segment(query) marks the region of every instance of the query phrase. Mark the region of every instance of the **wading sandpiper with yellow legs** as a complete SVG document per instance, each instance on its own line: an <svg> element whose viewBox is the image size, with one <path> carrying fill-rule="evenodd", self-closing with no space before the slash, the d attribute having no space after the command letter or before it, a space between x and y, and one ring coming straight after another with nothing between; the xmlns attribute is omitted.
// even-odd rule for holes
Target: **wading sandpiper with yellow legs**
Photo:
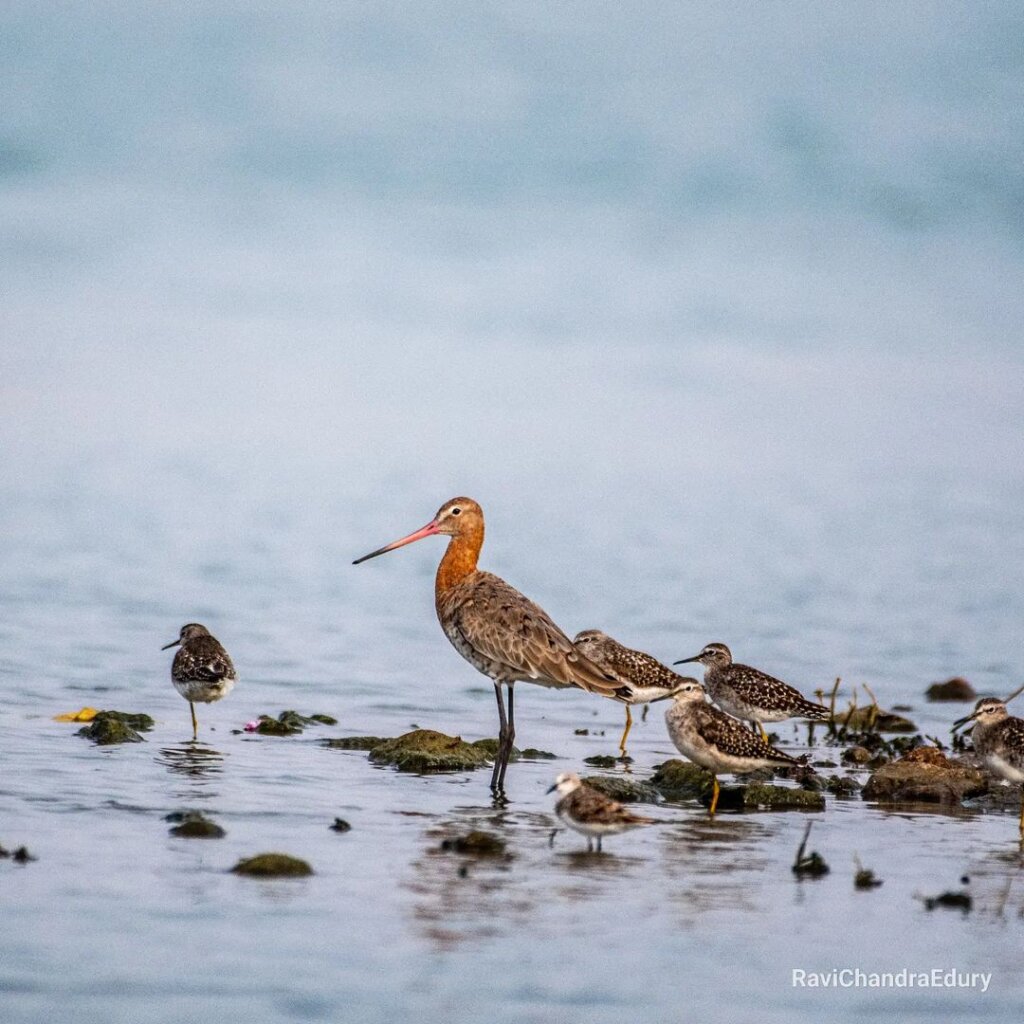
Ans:
<svg viewBox="0 0 1024 1024"><path fill-rule="evenodd" d="M614 698L625 704L626 722L619 746L621 756L626 757L626 742L632 726L631 705L645 704L666 698L686 680L650 655L644 652L628 648L600 630L592 629L579 632L573 641L577 648L592 661L621 682L622 686Z"/></svg>
<svg viewBox="0 0 1024 1024"><path fill-rule="evenodd" d="M194 706L195 702L210 703L220 700L230 692L237 680L236 670L226 650L209 632L206 627L198 623L187 623L181 627L179 638L164 646L162 650L178 646L171 668L172 682L178 693L189 702L193 728L193 741L197 738L198 725Z"/></svg>
<svg viewBox="0 0 1024 1024"><path fill-rule="evenodd" d="M712 701L729 714L739 719L750 722L753 729L767 742L768 738L762 723L776 723L791 718L800 718L818 721L829 720L830 708L805 699L796 688L750 666L733 662L731 651L725 644L716 642L707 645L695 656L674 662L675 665L699 662L705 666L704 684Z"/></svg>
<svg viewBox="0 0 1024 1024"><path fill-rule="evenodd" d="M1024 719L1010 715L1005 704L1023 691L1023 687L1004 700L991 697L981 698L972 713L954 723L953 731L974 722L970 734L976 753L988 769L1002 778L1014 783L1024 783ZM1019 826L1021 840L1024 844L1024 790L1022 790Z"/></svg>
<svg viewBox="0 0 1024 1024"><path fill-rule="evenodd" d="M354 561L354 565L435 534L451 538L435 577L435 607L443 632L461 656L493 682L499 714L499 744L490 786L495 795L504 793L504 779L515 736L513 694L516 681L557 688L575 687L612 698L621 684L582 654L544 610L497 576L476 567L484 539L484 515L478 503L469 497L449 499L426 526ZM507 711L501 687L507 688Z"/></svg>
<svg viewBox="0 0 1024 1024"><path fill-rule="evenodd" d="M688 679L672 694L672 704L664 714L669 735L678 750L690 760L709 771L712 775L713 787L709 813L712 818L716 812L720 790L717 775L724 773L745 773L768 767L798 767L806 765L806 758L798 759L775 748L739 721L707 702L704 688L696 679Z"/></svg>

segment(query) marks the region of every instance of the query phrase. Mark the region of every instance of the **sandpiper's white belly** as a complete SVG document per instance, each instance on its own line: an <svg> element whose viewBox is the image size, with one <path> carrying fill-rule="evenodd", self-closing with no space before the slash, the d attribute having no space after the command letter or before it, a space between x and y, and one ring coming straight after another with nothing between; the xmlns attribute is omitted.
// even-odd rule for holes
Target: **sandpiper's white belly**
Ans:
<svg viewBox="0 0 1024 1024"><path fill-rule="evenodd" d="M183 698L193 703L211 703L219 700L226 696L233 688L237 680L236 678L225 678L215 681L206 681L198 680L184 681L172 680L174 687Z"/></svg>

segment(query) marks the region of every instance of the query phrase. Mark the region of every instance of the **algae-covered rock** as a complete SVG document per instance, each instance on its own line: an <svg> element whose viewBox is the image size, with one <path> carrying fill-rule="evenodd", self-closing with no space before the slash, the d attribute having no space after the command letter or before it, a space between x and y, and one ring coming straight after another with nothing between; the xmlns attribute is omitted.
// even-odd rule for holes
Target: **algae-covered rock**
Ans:
<svg viewBox="0 0 1024 1024"><path fill-rule="evenodd" d="M420 773L472 770L487 765L494 757L478 744L465 743L460 737L453 737L436 731L417 729L396 738L388 740L370 750L369 759L372 763L392 765L401 771Z"/></svg>
<svg viewBox="0 0 1024 1024"><path fill-rule="evenodd" d="M717 807L718 811L736 810L741 811L750 811L759 809L821 811L825 810L825 799L821 792L791 787L785 787L762 783L755 783L748 785L721 786ZM704 806L710 806L711 790L700 798Z"/></svg>
<svg viewBox="0 0 1024 1024"><path fill-rule="evenodd" d="M462 836L452 837L444 839L440 845L442 851L479 856L500 856L505 854L506 845L504 840L494 834L481 830L473 830Z"/></svg>
<svg viewBox="0 0 1024 1024"><path fill-rule="evenodd" d="M892 803L934 803L947 805L960 803L963 799L985 793L988 788L988 779L982 771L965 763L948 760L940 751L929 756L928 760L905 758L879 767L871 776L861 793L865 800Z"/></svg>
<svg viewBox="0 0 1024 1024"><path fill-rule="evenodd" d="M312 868L306 861L284 854L271 852L257 855L240 861L230 870L235 873L252 877L272 878L285 877L305 877L313 874Z"/></svg>
<svg viewBox="0 0 1024 1024"><path fill-rule="evenodd" d="M673 759L656 766L650 782L664 798L673 801L699 799L706 793L710 795L712 788L711 774L694 763L677 759Z"/></svg>
<svg viewBox="0 0 1024 1024"><path fill-rule="evenodd" d="M976 692L968 681L958 676L943 683L935 683L929 686L925 694L927 699L932 702L969 702L975 700L977 696Z"/></svg>
<svg viewBox="0 0 1024 1024"><path fill-rule="evenodd" d="M489 761L493 762L497 755L499 744L498 738L484 738L473 742L469 745L484 753ZM517 762L521 759L522 753L519 749L513 746L509 758L509 763Z"/></svg>
<svg viewBox="0 0 1024 1024"><path fill-rule="evenodd" d="M519 753L522 760L554 760L559 756L551 752L537 749L538 748L526 748Z"/></svg>
<svg viewBox="0 0 1024 1024"><path fill-rule="evenodd" d="M188 838L223 838L227 832L220 826L198 811L173 812L165 817L166 821L178 823L169 829L169 834L177 837Z"/></svg>
<svg viewBox="0 0 1024 1024"><path fill-rule="evenodd" d="M838 797L850 797L858 795L862 787L861 783L851 776L845 776L833 775L825 778L825 789Z"/></svg>
<svg viewBox="0 0 1024 1024"><path fill-rule="evenodd" d="M334 749L369 751L387 742L389 738L374 736L354 736L352 737L330 738L321 740L321 745Z"/></svg>
<svg viewBox="0 0 1024 1024"><path fill-rule="evenodd" d="M78 735L88 738L100 745L106 745L133 742L145 742L140 733L153 729L154 721L149 715L139 713L127 713L115 711L99 711L89 724L78 731Z"/></svg>
<svg viewBox="0 0 1024 1024"><path fill-rule="evenodd" d="M259 716L255 728L250 730L261 735L286 736L301 733L307 726L320 724L329 725L337 725L337 720L333 717L321 714L306 716L300 714L294 710L284 710L275 718L265 714Z"/></svg>
<svg viewBox="0 0 1024 1024"><path fill-rule="evenodd" d="M584 763L592 767L605 768L613 768L618 762L614 756L608 755L594 755L583 758Z"/></svg>
<svg viewBox="0 0 1024 1024"><path fill-rule="evenodd" d="M582 781L610 798L623 803L639 802L648 803L657 803L660 799L658 790L650 782L637 780L624 776L586 776Z"/></svg>

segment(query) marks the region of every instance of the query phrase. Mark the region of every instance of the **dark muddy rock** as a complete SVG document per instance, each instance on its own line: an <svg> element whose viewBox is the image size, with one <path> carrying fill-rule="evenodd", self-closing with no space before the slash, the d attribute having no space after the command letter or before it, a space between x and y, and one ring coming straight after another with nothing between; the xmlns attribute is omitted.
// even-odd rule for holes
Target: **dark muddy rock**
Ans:
<svg viewBox="0 0 1024 1024"><path fill-rule="evenodd" d="M465 743L460 737L454 737L431 730L418 729L382 743L370 750L369 759L372 763L392 765L401 771L424 773L471 770L485 766L494 759L483 745L488 741L480 741L476 744Z"/></svg>
<svg viewBox="0 0 1024 1024"><path fill-rule="evenodd" d="M920 897L926 909L930 911L937 908L959 909L965 914L971 910L973 901L970 895L965 891L948 891L934 897Z"/></svg>
<svg viewBox="0 0 1024 1024"><path fill-rule="evenodd" d="M863 787L861 783L851 776L839 776L833 775L825 779L825 789L838 797L852 797L858 795Z"/></svg>
<svg viewBox="0 0 1024 1024"><path fill-rule="evenodd" d="M320 741L322 746L334 749L368 751L380 746L389 740L389 738L373 736L355 736L351 737L329 738Z"/></svg>
<svg viewBox="0 0 1024 1024"><path fill-rule="evenodd" d="M822 760L817 760L812 762L812 767L819 768L833 768L838 767L837 763L830 760L824 759Z"/></svg>
<svg viewBox="0 0 1024 1024"><path fill-rule="evenodd" d="M583 758L584 763L592 767L605 768L611 768L615 766L618 759L610 755L594 755Z"/></svg>
<svg viewBox="0 0 1024 1024"><path fill-rule="evenodd" d="M308 716L304 716L293 710L285 710L280 713L276 719L269 715L261 714L253 731L260 735L283 736L294 735L303 732L306 727L312 725L337 725L337 720L330 716L322 714L315 714Z"/></svg>
<svg viewBox="0 0 1024 1024"><path fill-rule="evenodd" d="M333 824L328 827L335 832L342 833L350 831L352 826L346 820L335 817Z"/></svg>
<svg viewBox="0 0 1024 1024"><path fill-rule="evenodd" d="M447 838L441 842L440 847L441 851L476 856L505 856L506 845L504 840L494 834L481 830L473 830L465 835Z"/></svg>
<svg viewBox="0 0 1024 1024"><path fill-rule="evenodd" d="M847 729L884 733L916 733L916 727L912 721L900 715L871 706L855 708L836 714L835 721Z"/></svg>
<svg viewBox="0 0 1024 1024"><path fill-rule="evenodd" d="M974 701L977 697L977 693L968 681L959 677L955 677L944 683L935 683L928 687L925 694L928 700L934 702L967 702Z"/></svg>
<svg viewBox="0 0 1024 1024"><path fill-rule="evenodd" d="M145 742L140 733L153 729L154 721L149 715L138 713L127 713L115 711L100 711L90 723L78 731L78 735L86 737L101 745L124 743Z"/></svg>
<svg viewBox="0 0 1024 1024"><path fill-rule="evenodd" d="M25 864L37 860L37 858L30 854L26 846L19 846L13 852L9 851L0 844L0 859L5 858L10 858L14 863Z"/></svg>
<svg viewBox="0 0 1024 1024"><path fill-rule="evenodd" d="M858 745L848 748L842 752L842 762L849 764L865 764L872 759L872 752L863 746Z"/></svg>
<svg viewBox="0 0 1024 1024"><path fill-rule="evenodd" d="M829 865L817 851L806 852L808 839L810 835L813 822L809 821L797 850L792 869L793 874L802 879L806 877L813 878L821 877L830 872Z"/></svg>
<svg viewBox="0 0 1024 1024"><path fill-rule="evenodd" d="M527 748L520 752L521 759L526 760L553 760L558 758L558 755L547 751L540 750L536 748Z"/></svg>
<svg viewBox="0 0 1024 1024"><path fill-rule="evenodd" d="M307 862L289 855L271 852L240 860L231 870L235 873L252 877L271 878L294 877L305 877L313 874L313 870Z"/></svg>
<svg viewBox="0 0 1024 1024"><path fill-rule="evenodd" d="M623 776L586 776L582 781L610 798L623 803L639 802L644 803L659 803L659 791L649 782L638 780Z"/></svg>
<svg viewBox="0 0 1024 1024"><path fill-rule="evenodd" d="M166 821L179 823L169 829L169 834L177 837L192 838L223 838L227 832L221 827L198 811L173 812L165 817Z"/></svg>
<svg viewBox="0 0 1024 1024"><path fill-rule="evenodd" d="M706 794L710 797L712 782L710 774L696 764L678 759L673 759L656 766L650 781L651 785L667 800L676 801L699 799Z"/></svg>
<svg viewBox="0 0 1024 1024"><path fill-rule="evenodd" d="M854 887L858 890L870 890L879 887L883 884L882 880L877 878L872 870L860 867L855 871L854 882Z"/></svg>
<svg viewBox="0 0 1024 1024"><path fill-rule="evenodd" d="M889 803L933 803L947 805L957 804L966 798L982 794L988 790L987 776L977 768L964 763L948 759L937 749L933 755L915 752L913 761L907 757L878 768L871 776L861 794L865 800Z"/></svg>

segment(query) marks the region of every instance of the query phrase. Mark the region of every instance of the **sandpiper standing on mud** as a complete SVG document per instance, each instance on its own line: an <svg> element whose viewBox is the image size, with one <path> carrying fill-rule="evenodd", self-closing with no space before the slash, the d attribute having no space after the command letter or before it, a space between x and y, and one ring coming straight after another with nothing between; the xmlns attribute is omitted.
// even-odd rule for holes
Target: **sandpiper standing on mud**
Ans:
<svg viewBox="0 0 1024 1024"><path fill-rule="evenodd" d="M179 638L160 649L165 650L179 645L171 666L172 682L178 693L189 702L193 727L193 741L197 738L197 720L194 707L195 702L210 703L220 700L231 691L237 680L236 670L226 650L209 632L206 627L198 623L188 623L181 627Z"/></svg>
<svg viewBox="0 0 1024 1024"><path fill-rule="evenodd" d="M1024 783L1024 719L1008 715L1005 701L997 698L988 697L978 700L974 712L954 723L954 730L974 721L971 736L975 750L987 768L1002 778L1014 783ZM1024 843L1024 790L1022 790L1019 830Z"/></svg>
<svg viewBox="0 0 1024 1024"><path fill-rule="evenodd" d="M600 630L592 629L578 632L573 642L590 660L620 680L622 688L614 697L625 704L626 716L625 728L619 744L621 756L626 756L626 741L632 725L631 705L644 704L670 696L674 689L686 680L650 655L623 645Z"/></svg>
<svg viewBox="0 0 1024 1024"><path fill-rule="evenodd" d="M805 764L805 760L797 759L775 748L740 722L707 702L705 690L696 679L688 679L674 692L672 706L666 711L665 718L669 734L677 749L692 761L711 772L713 783L710 816L715 816L720 789L717 777L719 773L744 773L767 767L797 767Z"/></svg>
<svg viewBox="0 0 1024 1024"><path fill-rule="evenodd" d="M767 743L768 738L762 723L775 723L791 718L801 718L819 721L830 719L829 707L809 701L795 688L757 669L733 661L730 649L724 643L709 643L695 656L674 662L675 665L698 662L705 666L705 686L711 699L730 715L749 722Z"/></svg>

